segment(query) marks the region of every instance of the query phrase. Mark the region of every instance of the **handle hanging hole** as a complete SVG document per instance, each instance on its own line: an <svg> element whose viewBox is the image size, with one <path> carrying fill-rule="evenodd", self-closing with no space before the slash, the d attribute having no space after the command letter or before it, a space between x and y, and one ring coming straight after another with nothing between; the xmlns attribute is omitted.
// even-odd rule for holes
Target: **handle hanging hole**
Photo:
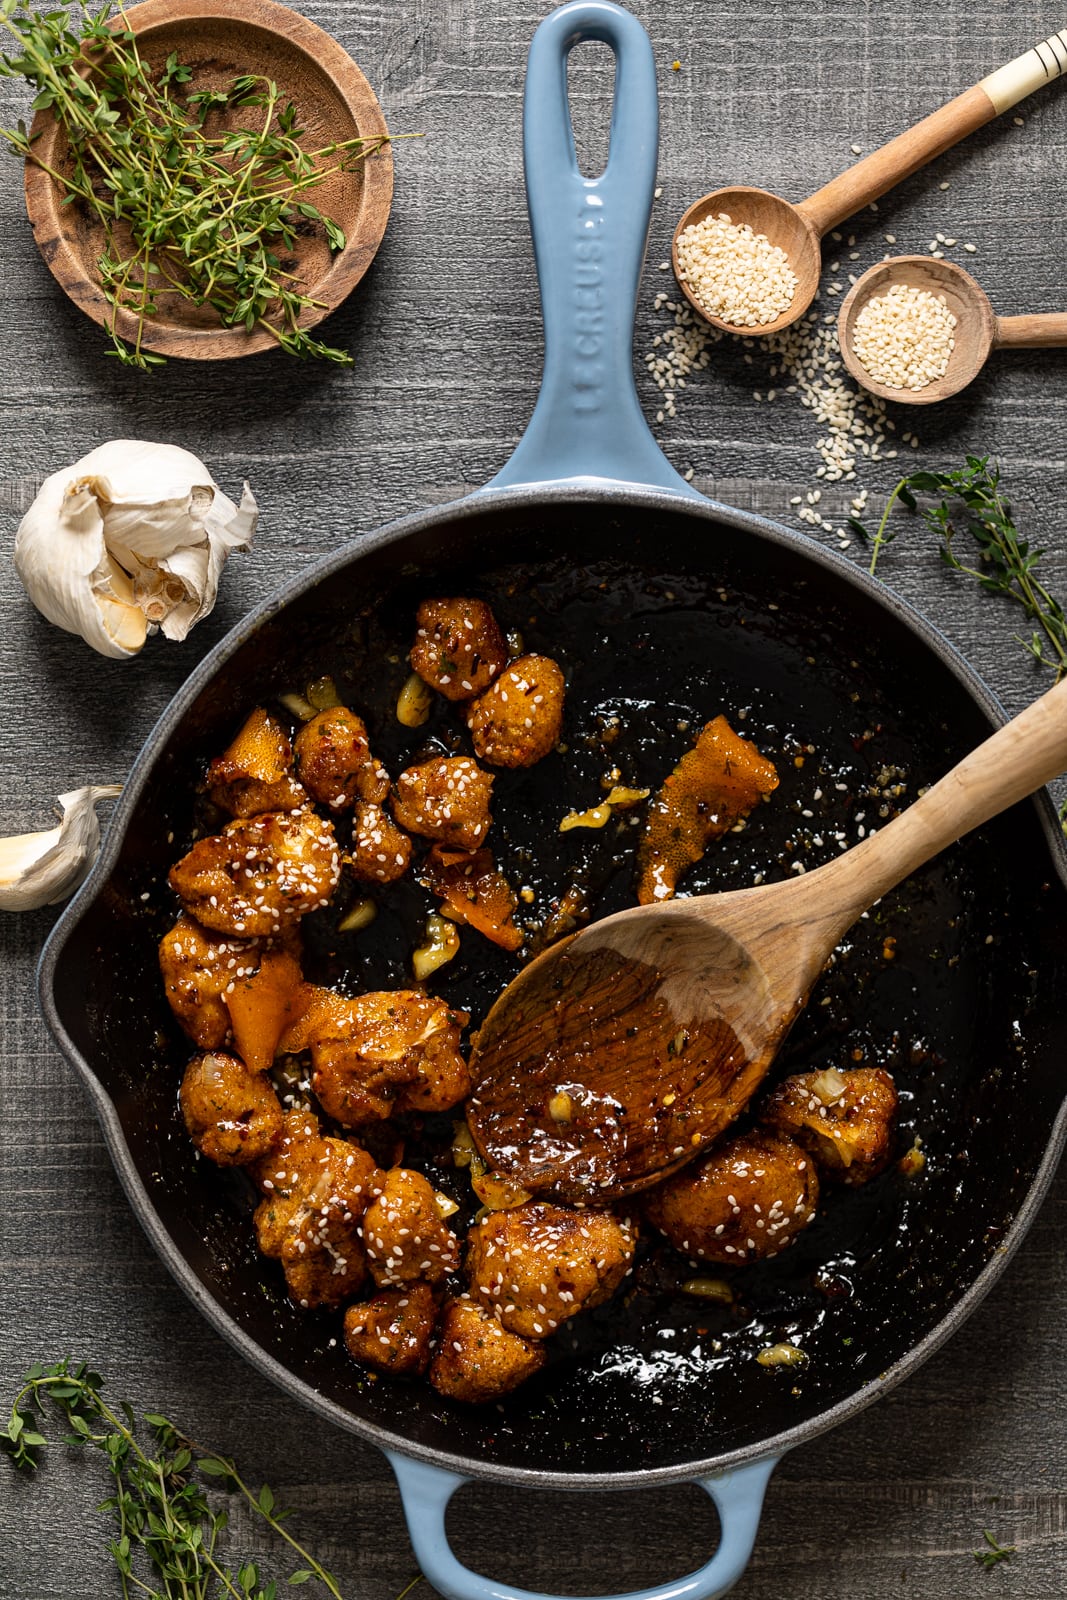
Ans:
<svg viewBox="0 0 1067 1600"><path fill-rule="evenodd" d="M612 113L615 89L615 54L606 43L590 40L577 43L570 52L567 61L567 96L579 170L586 179L595 180L603 174L608 162Z"/></svg>
<svg viewBox="0 0 1067 1600"><path fill-rule="evenodd" d="M722 1541L721 1523L713 1503L694 1483L679 1484L632 1493L537 1490L480 1482L463 1486L450 1502L445 1526L453 1552L472 1572L487 1572L525 1594L581 1599L593 1592L620 1588L619 1551L627 1551L625 1586L640 1600L643 1590L660 1590L701 1568ZM501 1529L516 1530L516 1535L501 1543ZM642 1528L639 1542L633 1538L635 1523Z"/></svg>

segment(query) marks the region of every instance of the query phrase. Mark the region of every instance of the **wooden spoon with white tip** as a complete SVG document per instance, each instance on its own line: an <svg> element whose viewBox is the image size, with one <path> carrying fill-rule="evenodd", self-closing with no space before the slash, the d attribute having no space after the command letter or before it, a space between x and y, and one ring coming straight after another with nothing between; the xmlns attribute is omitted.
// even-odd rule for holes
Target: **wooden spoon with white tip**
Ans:
<svg viewBox="0 0 1067 1600"><path fill-rule="evenodd" d="M609 917L550 948L526 967L497 1000L474 1042L468 1121L475 1143L492 1168L517 1188L583 1206L622 1197L666 1177L713 1141L743 1109L759 1085L839 940L864 910L946 846L1019 801L1067 768L1067 679L993 734L894 820L831 862L807 874L769 885L633 908Z"/></svg>

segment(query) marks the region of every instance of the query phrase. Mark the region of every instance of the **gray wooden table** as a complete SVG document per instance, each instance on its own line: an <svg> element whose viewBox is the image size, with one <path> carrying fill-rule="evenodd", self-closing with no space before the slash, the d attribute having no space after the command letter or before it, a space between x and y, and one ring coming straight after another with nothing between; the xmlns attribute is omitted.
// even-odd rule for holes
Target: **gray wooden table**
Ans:
<svg viewBox="0 0 1067 1600"><path fill-rule="evenodd" d="M532 408L539 375L539 318L521 181L520 108L526 48L547 6L538 0L316 0L306 8L361 62L396 130L424 130L426 141L398 147L395 211L375 269L329 330L356 353L354 374L264 358L209 370L176 364L152 378L130 374L105 357L99 332L63 300L34 250L14 161L0 169L0 749L0 833L44 827L54 795L85 783L120 780L168 697L213 643L259 598L310 561L389 518L478 486L502 464ZM395 1486L377 1451L303 1413L239 1361L190 1306L150 1250L120 1191L86 1100L37 1015L32 970L53 914L0 915L2 1187L0 1402L32 1360L84 1353L137 1405L163 1409L276 1485L350 1597L391 1600L414 1573ZM756 1557L738 1592L748 1600L970 1596L1036 1600L1067 1593L1067 1182L1060 1180L1006 1277L954 1341L887 1401L785 1461L772 1483ZM692 0L635 0L655 46L662 96L661 186L638 313L637 357L672 323L655 305L674 216L714 182L754 182L799 199L851 160L1066 21L1060 10L1017 0L862 0L824 8L783 0L711 8ZM173 440L201 454L230 493L248 477L264 510L255 550L230 562L217 610L182 647L153 641L133 664L108 663L41 621L24 598L9 561L15 527L41 476L116 435ZM937 231L978 245L966 258L1002 313L1067 306L1067 84L1057 85L965 144L851 224L861 268L889 249L924 250ZM451 1523L458 1551L476 1566L530 1586L589 1593L624 1590L691 1570L714 1543L714 1519L696 1490L564 1499L474 1488L461 1495ZM678 416L654 427L668 455L706 491L795 524L794 498L816 487L818 422L789 395L765 404L766 360L725 343L679 395ZM1021 522L1047 554L1052 586L1067 590L1067 358L1004 355L964 397L914 419L922 464L955 466L967 451L996 453ZM58 1448L33 1484L0 1467L0 1595L5 1600L59 1600L116 1595L87 1473ZM946 572L917 528L888 552L882 576L935 620L1015 711L1046 683L1018 647L1013 610ZM605 126L606 82L593 50L574 80L581 120ZM1018 1553L990 1573L971 1558L987 1528ZM886 460L859 473L874 506L894 482L899 463ZM10 125L26 109L19 86L0 81L0 117ZM819 502L840 520L854 487L835 485ZM641 395L653 416L660 399L639 361Z"/></svg>

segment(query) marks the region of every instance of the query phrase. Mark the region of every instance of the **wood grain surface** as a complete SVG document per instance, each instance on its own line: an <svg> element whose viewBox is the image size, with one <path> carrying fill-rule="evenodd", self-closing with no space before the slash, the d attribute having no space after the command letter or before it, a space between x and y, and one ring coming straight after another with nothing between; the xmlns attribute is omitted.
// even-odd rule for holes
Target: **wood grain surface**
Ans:
<svg viewBox="0 0 1067 1600"><path fill-rule="evenodd" d="M312 0L307 14L336 35L365 71L393 128L428 135L397 150L395 208L382 249L361 287L325 327L357 356L352 375L267 355L220 368L176 364L145 378L107 359L100 330L63 297L38 255L24 211L18 163L0 167L0 737L3 753L0 832L43 828L59 791L121 778L169 695L226 629L284 578L384 520L482 484L504 461L532 409L540 368L540 320L525 213L519 128L524 58L544 0ZM1 915L0 1400L32 1361L84 1353L136 1404L167 1411L305 1511L300 1524L352 1600L393 1600L415 1571L390 1471L377 1451L310 1418L239 1361L187 1303L145 1241L113 1173L88 1103L38 1018L33 965L54 914ZM755 1560L736 1593L745 1600L1050 1600L1067 1592L1067 1182L1061 1176L1011 1269L955 1339L886 1401L788 1458L772 1481ZM1063 24L1063 17L1026 0L862 0L816 7L786 0L714 8L694 0L633 0L653 39L662 93L661 189L639 307L638 358L672 322L655 304L675 220L696 196L724 183L753 183L800 200L855 159ZM248 477L264 511L254 550L229 562L216 610L182 646L153 639L135 662L108 662L42 621L25 600L9 561L14 530L41 477L107 438L163 438L201 453L231 495ZM938 231L978 246L966 259L999 314L1065 310L1067 86L1059 83L965 141L851 224L857 273L891 250L922 253ZM494 1576L566 1593L616 1592L690 1571L711 1549L715 1520L696 1489L563 1498L475 1487L462 1492L449 1524L460 1555ZM921 442L900 452L929 467L955 466L967 450L997 455L1020 522L1046 556L1052 588L1067 591L1067 358L1056 352L1001 351L972 386L942 407L901 414ZM769 404L767 359L726 341L678 395L677 416L653 425L672 461L718 498L797 524L793 498L817 490L819 422L788 394ZM59 1447L33 1483L0 1466L1 1600L106 1600L117 1594L95 1505L104 1491ZM884 556L883 579L932 617L1015 712L1048 684L1020 649L1014 611L945 570L914 524ZM605 139L608 93L604 51L587 46L571 77L583 144ZM856 483L823 487L820 507L839 520L862 485L879 504L901 463L862 464ZM973 1561L985 1528L1018 1553L989 1573ZM0 120L11 125L28 108L21 86L0 79ZM639 387L651 418L663 403L639 358Z"/></svg>

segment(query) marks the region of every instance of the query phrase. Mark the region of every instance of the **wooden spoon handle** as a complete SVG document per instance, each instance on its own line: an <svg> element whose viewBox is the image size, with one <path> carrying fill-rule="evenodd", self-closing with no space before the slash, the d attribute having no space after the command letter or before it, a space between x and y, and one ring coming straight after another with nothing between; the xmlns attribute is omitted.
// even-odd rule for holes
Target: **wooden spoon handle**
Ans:
<svg viewBox="0 0 1067 1600"><path fill-rule="evenodd" d="M998 115L994 103L980 86L974 86L854 165L799 204L798 209L807 216L821 236Z"/></svg>
<svg viewBox="0 0 1067 1600"><path fill-rule="evenodd" d="M808 217L820 236L1030 94L1067 71L1067 27L1001 68L844 172L800 204L798 209Z"/></svg>
<svg viewBox="0 0 1067 1600"><path fill-rule="evenodd" d="M1067 347L1067 312L1009 316L996 318L993 343L995 348L1056 348Z"/></svg>
<svg viewBox="0 0 1067 1600"><path fill-rule="evenodd" d="M976 748L893 821L831 863L799 880L798 897L806 886L821 906L833 901L840 933L877 899L952 842L1029 795L1067 768L1067 682L1066 678Z"/></svg>

